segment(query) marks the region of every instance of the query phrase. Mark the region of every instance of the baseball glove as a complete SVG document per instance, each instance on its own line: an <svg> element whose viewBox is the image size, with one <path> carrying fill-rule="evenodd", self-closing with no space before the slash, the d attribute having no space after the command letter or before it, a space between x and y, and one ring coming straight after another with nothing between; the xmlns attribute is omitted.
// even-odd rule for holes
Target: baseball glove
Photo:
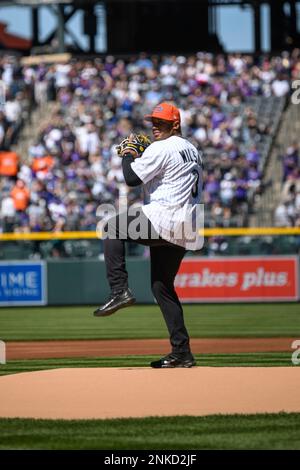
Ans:
<svg viewBox="0 0 300 470"><path fill-rule="evenodd" d="M122 157L126 152L133 154L134 158L136 158L141 157L146 148L151 144L151 141L149 137L143 134L131 134L131 135L123 140L117 147L117 151L118 155Z"/></svg>

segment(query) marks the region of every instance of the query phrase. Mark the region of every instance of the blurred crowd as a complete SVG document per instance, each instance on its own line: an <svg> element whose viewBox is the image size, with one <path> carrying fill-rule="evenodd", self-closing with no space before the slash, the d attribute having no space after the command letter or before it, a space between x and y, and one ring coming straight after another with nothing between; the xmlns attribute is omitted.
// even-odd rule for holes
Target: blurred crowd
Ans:
<svg viewBox="0 0 300 470"><path fill-rule="evenodd" d="M270 132L269 124L261 121L248 100L252 97L283 97L289 93L291 80L300 77L300 50L285 52L275 57L263 56L257 59L249 55L216 55L201 53L189 56L148 56L144 53L126 60L108 56L90 60L72 59L69 63L45 64L21 66L15 57L5 56L0 59L0 76L6 97L0 112L0 222L2 231L34 231L95 230L98 220L96 209L102 203L115 203L120 196L126 196L131 203L139 203L144 199L139 188L130 189L124 183L120 159L116 153L116 145L132 131L146 131L151 136L151 128L146 128L142 117L161 101L173 101L181 110L183 135L204 152L204 186L203 199L210 217L210 226L231 226L235 215L242 215L240 225L245 224L253 196L261 192L262 176L259 166L261 155L256 147L262 136ZM32 130L35 137L25 158L21 158L12 150L23 122L30 119L31 110L38 106L43 107L48 103L55 104L53 113L41 128ZM299 195L295 206L299 213ZM287 194L293 199L290 187ZM286 180L291 181L287 174Z"/></svg>
<svg viewBox="0 0 300 470"><path fill-rule="evenodd" d="M12 145L16 143L22 125L30 119L31 113L34 103L34 91L32 85L25 81L23 71L14 57L4 56L0 61L0 151L9 150Z"/></svg>
<svg viewBox="0 0 300 470"><path fill-rule="evenodd" d="M291 227L293 226L300 227L300 168L299 147L297 143L295 143L287 148L285 153L282 157L283 173L283 185L281 197L281 201L275 211L275 225L282 227Z"/></svg>

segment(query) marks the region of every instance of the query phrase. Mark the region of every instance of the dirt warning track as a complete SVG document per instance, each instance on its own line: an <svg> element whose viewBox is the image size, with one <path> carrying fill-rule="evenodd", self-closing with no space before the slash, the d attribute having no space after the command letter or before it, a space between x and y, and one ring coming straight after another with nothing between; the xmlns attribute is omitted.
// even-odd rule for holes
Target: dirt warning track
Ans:
<svg viewBox="0 0 300 470"><path fill-rule="evenodd" d="M65 358L80 357L105 357L131 355L145 355L166 354L170 352L169 340L165 339L132 339L130 340L86 340L52 341L16 342L7 342L7 360L22 359ZM263 352L275 352L292 351L291 347L292 343L296 338L229 338L199 339L191 339L191 345L193 353L240 353Z"/></svg>

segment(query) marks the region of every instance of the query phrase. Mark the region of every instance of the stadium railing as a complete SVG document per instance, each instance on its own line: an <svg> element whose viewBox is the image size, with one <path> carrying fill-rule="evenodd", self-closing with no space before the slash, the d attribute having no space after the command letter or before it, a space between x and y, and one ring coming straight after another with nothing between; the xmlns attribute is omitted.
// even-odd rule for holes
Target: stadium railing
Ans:
<svg viewBox="0 0 300 470"><path fill-rule="evenodd" d="M203 248L196 252L189 252L187 256L193 256L193 254L210 256L259 255L275 255L300 254L300 227L249 227L247 228L206 228L203 233L205 240ZM67 258L94 258L103 259L103 243L96 231L79 231L75 232L45 232L23 233L0 233L0 260ZM132 256L147 256L147 248L133 243L127 245L127 255Z"/></svg>

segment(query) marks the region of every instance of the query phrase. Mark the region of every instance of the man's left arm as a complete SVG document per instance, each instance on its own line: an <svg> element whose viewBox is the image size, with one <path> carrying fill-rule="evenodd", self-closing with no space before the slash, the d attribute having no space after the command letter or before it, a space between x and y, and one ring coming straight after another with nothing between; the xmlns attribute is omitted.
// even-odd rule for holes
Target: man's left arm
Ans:
<svg viewBox="0 0 300 470"><path fill-rule="evenodd" d="M139 185L143 183L142 181L137 175L132 168L131 164L135 161L135 159L133 155L129 153L127 153L123 156L122 161L122 168L124 176L125 181L128 186L130 186L134 187Z"/></svg>

